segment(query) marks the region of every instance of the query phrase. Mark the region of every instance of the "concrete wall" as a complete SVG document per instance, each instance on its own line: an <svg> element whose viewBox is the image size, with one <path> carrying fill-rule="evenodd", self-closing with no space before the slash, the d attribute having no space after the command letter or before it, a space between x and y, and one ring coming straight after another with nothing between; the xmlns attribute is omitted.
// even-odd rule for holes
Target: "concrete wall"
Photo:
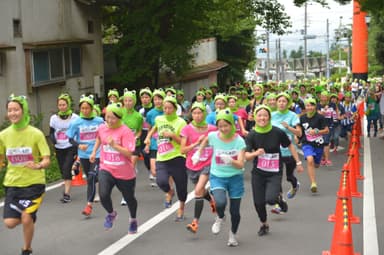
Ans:
<svg viewBox="0 0 384 255"><path fill-rule="evenodd" d="M42 128L46 134L49 129L49 118L52 112L56 111L56 98L62 91L69 92L73 97L75 102L78 102L80 95L89 92L94 93L94 76L103 77L103 60L101 36L101 19L99 9L95 6L82 5L74 0L0 0L0 44L16 46L16 50L0 50L4 57L4 71L0 79L0 122L5 114L4 106L10 93L27 95L28 97L32 114L42 113L44 116ZM81 39L93 40L93 44L84 44L80 46L82 50L81 65L81 75L76 77L68 78L59 84L55 83L37 87L28 88L27 70L29 65L27 55L29 50L24 48L24 43L64 40L69 40L74 38ZM13 19L21 20L22 37L14 37L13 30ZM88 33L88 20L92 20L94 24L94 33Z"/></svg>
<svg viewBox="0 0 384 255"><path fill-rule="evenodd" d="M191 50L194 55L194 66L199 66L208 64L213 62L217 60L217 47L216 38L208 38L200 40L199 40L195 47Z"/></svg>

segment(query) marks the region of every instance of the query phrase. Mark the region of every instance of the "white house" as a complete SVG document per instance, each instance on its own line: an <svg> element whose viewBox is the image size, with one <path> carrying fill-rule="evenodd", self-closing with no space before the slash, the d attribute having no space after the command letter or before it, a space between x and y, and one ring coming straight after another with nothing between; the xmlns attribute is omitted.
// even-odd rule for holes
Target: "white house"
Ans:
<svg viewBox="0 0 384 255"><path fill-rule="evenodd" d="M74 100L76 109L80 95L89 92L103 94L103 58L101 36L101 21L100 12L97 5L91 5L81 0L0 0L0 9L0 116L5 116L5 105L9 94L26 95L29 101L31 113L35 114L39 113L43 114L43 121L42 128L46 134L49 129L49 117L56 109L56 98L62 92L67 92L71 94Z"/></svg>

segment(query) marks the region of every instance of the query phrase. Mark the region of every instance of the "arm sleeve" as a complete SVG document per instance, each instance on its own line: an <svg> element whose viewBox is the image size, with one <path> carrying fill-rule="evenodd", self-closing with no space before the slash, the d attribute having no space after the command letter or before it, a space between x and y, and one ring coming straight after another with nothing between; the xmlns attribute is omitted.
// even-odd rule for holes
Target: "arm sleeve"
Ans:
<svg viewBox="0 0 384 255"><path fill-rule="evenodd" d="M55 134L55 129L52 127L50 127L50 130L49 137L52 143L55 144L57 143L55 136L54 132Z"/></svg>

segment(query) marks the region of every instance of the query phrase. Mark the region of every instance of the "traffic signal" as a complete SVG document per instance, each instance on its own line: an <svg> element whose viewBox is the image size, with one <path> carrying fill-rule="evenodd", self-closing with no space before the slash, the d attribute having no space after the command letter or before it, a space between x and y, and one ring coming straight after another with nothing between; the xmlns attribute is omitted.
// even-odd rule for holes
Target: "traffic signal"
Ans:
<svg viewBox="0 0 384 255"><path fill-rule="evenodd" d="M259 53L267 53L268 51L268 49L266 48L259 48Z"/></svg>

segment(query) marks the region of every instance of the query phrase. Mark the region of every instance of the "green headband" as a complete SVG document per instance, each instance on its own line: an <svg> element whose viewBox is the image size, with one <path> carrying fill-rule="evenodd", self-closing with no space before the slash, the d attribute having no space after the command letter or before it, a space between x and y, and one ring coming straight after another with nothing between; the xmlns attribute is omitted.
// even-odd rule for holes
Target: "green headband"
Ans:
<svg viewBox="0 0 384 255"><path fill-rule="evenodd" d="M217 94L214 99L214 102L216 102L216 100L220 99L224 101L226 104L227 102L227 96L224 94Z"/></svg>
<svg viewBox="0 0 384 255"><path fill-rule="evenodd" d="M234 127L235 123L234 119L233 114L230 109L226 108L226 109L219 110L216 115L216 125L219 120L225 120L230 123L231 123Z"/></svg>
<svg viewBox="0 0 384 255"><path fill-rule="evenodd" d="M108 105L106 109L107 112L111 112L115 114L115 116L119 118L120 120L123 116L123 107L121 103L112 103Z"/></svg>
<svg viewBox="0 0 384 255"><path fill-rule="evenodd" d="M124 97L128 97L132 99L133 99L134 103L135 106L136 104L137 99L136 96L136 91L134 90L130 91L126 88L124 88L124 92L123 97L126 98Z"/></svg>
<svg viewBox="0 0 384 255"><path fill-rule="evenodd" d="M316 105L317 103L315 99L313 98L309 98L305 100L305 104L309 104Z"/></svg>
<svg viewBox="0 0 384 255"><path fill-rule="evenodd" d="M165 96L165 92L161 89L156 89L155 91L154 89L153 96L157 96L163 98L164 99L166 95Z"/></svg>
<svg viewBox="0 0 384 255"><path fill-rule="evenodd" d="M110 89L108 93L108 98L111 96L117 96L115 97L119 98L119 91L118 93L117 89Z"/></svg>
<svg viewBox="0 0 384 255"><path fill-rule="evenodd" d="M30 121L29 110L29 108L26 96L14 96L14 94L11 94L8 99L8 103L11 102L16 102L20 104L22 108L23 114L23 115L19 122L17 123L12 124L12 127L16 129L20 129L24 128L29 125Z"/></svg>
<svg viewBox="0 0 384 255"><path fill-rule="evenodd" d="M165 89L165 93L170 92L174 95L176 95L176 89L172 87L167 88Z"/></svg>
<svg viewBox="0 0 384 255"><path fill-rule="evenodd" d="M288 108L290 108L292 104L292 100L291 96L287 93L286 92L283 92L279 93L276 97L277 101L280 97L285 97L288 101L287 109Z"/></svg>
<svg viewBox="0 0 384 255"><path fill-rule="evenodd" d="M71 110L72 105L72 101L70 95L66 93L61 94L58 98L58 100L62 100L66 101L68 106L67 105L67 110L63 112L61 111L58 112L58 115L64 117L64 116L68 116L72 114L72 108Z"/></svg>
<svg viewBox="0 0 384 255"><path fill-rule="evenodd" d="M139 93L140 97L144 94L147 94L152 98L153 95L152 92L149 87L148 87L141 89Z"/></svg>
<svg viewBox="0 0 384 255"><path fill-rule="evenodd" d="M83 94L83 95L80 96L80 99L79 104L80 106L83 102L87 102L93 109L94 103L94 97L93 95L89 95L87 96Z"/></svg>

